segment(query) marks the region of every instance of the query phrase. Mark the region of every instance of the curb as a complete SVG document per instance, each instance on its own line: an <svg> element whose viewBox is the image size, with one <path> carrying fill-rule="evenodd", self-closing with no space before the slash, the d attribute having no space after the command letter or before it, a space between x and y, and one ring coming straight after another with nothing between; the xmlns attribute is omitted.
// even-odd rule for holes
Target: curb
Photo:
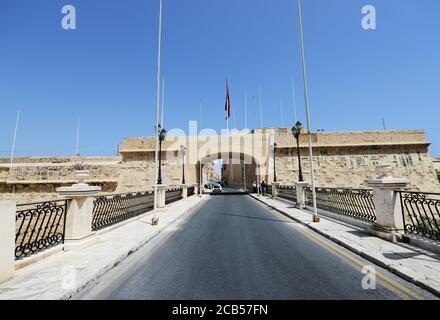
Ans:
<svg viewBox="0 0 440 320"><path fill-rule="evenodd" d="M383 268L401 278L423 289L428 291L438 297L440 297L440 290L426 284L392 267L380 260L369 255L362 251L360 251L349 244L337 239L330 235L314 227L311 223L307 223L288 214L280 209L273 206L250 194L251 197L268 207L297 222L320 235L326 238L350 251L375 264Z"/></svg>
<svg viewBox="0 0 440 320"><path fill-rule="evenodd" d="M181 220L183 220L193 213L195 211L201 207L201 206L207 198L202 198L196 203L192 206L186 210L174 219L162 226L158 230L142 241L130 249L128 249L111 263L108 264L96 272L93 276L88 279L86 279L74 289L58 298L53 298L60 300L68 300L95 281L101 277L107 272L114 268L129 256L139 250L148 243L159 235L170 226Z"/></svg>

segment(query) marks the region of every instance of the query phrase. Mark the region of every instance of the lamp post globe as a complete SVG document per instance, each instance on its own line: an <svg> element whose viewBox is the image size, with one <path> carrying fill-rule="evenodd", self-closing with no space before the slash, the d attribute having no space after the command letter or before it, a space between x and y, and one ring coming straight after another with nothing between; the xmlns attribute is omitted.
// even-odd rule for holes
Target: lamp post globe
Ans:
<svg viewBox="0 0 440 320"><path fill-rule="evenodd" d="M303 182L304 180L302 172L301 161L300 149L299 144L299 140L303 127L301 122L299 121L298 120L294 127L292 127L291 131L295 138L297 143L297 147L298 165L299 168L298 173L298 178L299 182Z"/></svg>

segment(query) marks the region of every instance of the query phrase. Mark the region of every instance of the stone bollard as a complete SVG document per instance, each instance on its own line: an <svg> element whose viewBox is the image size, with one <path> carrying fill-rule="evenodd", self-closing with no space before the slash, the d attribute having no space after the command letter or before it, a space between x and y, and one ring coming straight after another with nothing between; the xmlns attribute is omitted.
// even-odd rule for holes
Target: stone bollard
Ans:
<svg viewBox="0 0 440 320"><path fill-rule="evenodd" d="M278 191L280 184L279 182L273 182L272 185L272 197L275 198L278 196Z"/></svg>
<svg viewBox="0 0 440 320"><path fill-rule="evenodd" d="M401 240L403 236L404 224L401 205L398 190L400 190L409 184L409 180L395 178L384 175L375 179L367 181L369 187L373 189L373 199L376 211L376 221L369 230L370 233L383 239L394 242Z"/></svg>
<svg viewBox="0 0 440 320"><path fill-rule="evenodd" d="M182 185L182 198L185 199L188 197L188 186L186 185Z"/></svg>
<svg viewBox="0 0 440 320"><path fill-rule="evenodd" d="M158 185L157 188L157 205L159 209L161 209L165 208L166 204L166 192L167 186L165 185Z"/></svg>
<svg viewBox="0 0 440 320"><path fill-rule="evenodd" d="M6 202L1 202L0 205L0 283L5 282L13 278L15 269L15 250L16 210L16 201L8 201Z"/></svg>
<svg viewBox="0 0 440 320"><path fill-rule="evenodd" d="M300 209L304 209L306 204L306 197L305 192L306 188L310 185L306 182L297 182L295 183L296 191L296 198L297 196L296 208Z"/></svg>

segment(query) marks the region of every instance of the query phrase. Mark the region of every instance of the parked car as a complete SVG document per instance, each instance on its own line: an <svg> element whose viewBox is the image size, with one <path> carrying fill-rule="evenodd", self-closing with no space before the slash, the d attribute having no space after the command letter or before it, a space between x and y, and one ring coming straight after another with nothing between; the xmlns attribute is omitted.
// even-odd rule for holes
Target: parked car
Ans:
<svg viewBox="0 0 440 320"><path fill-rule="evenodd" d="M222 186L219 184L215 184L213 187L213 191L211 192L216 193L221 193L222 191Z"/></svg>

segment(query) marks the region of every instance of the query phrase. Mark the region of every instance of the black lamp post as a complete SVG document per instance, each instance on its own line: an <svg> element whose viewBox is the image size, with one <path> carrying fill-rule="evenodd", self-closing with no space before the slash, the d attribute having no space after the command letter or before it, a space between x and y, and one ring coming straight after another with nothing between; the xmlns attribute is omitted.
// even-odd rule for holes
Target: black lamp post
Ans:
<svg viewBox="0 0 440 320"><path fill-rule="evenodd" d="M276 157L277 143L274 142L273 145L273 152L274 164L273 168L274 172L274 177L273 182L277 182L276 171Z"/></svg>
<svg viewBox="0 0 440 320"><path fill-rule="evenodd" d="M161 169L161 164L162 156L161 158L162 152L162 143L165 139L166 137L166 133L167 133L165 129L161 128L160 124L158 127L159 146L159 166L158 179L157 184L160 185L162 184Z"/></svg>
<svg viewBox="0 0 440 320"><path fill-rule="evenodd" d="M292 133L296 139L297 143L297 149L299 168L299 172L298 176L299 182L303 182L304 181L302 173L301 162L300 150L299 145L299 139L301 132L302 128L302 123L299 121L297 121L297 122L293 128L291 129Z"/></svg>
<svg viewBox="0 0 440 320"><path fill-rule="evenodd" d="M182 156L182 185L185 185L185 157L186 147L182 145L181 144L180 149Z"/></svg>

